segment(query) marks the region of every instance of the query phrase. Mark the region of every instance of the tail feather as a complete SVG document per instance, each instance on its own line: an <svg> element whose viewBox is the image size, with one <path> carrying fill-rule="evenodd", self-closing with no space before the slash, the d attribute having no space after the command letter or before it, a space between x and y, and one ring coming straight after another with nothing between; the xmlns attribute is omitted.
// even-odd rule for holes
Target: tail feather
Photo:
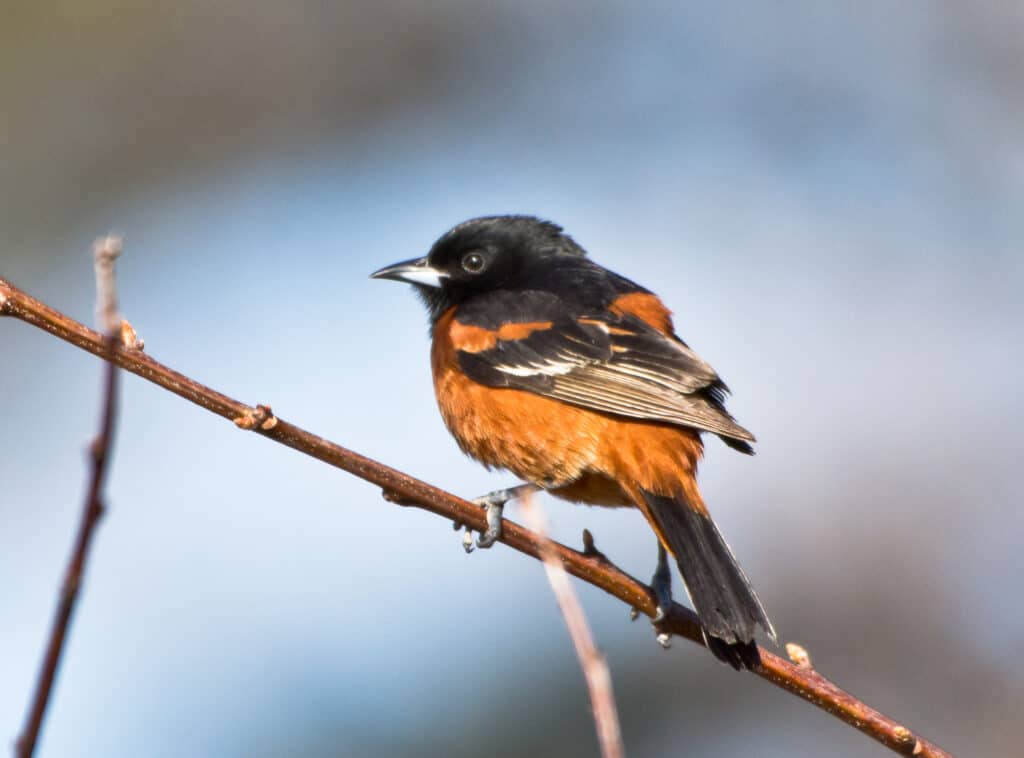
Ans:
<svg viewBox="0 0 1024 758"><path fill-rule="evenodd" d="M667 547L675 557L689 594L701 622L709 649L719 658L736 668L756 665L759 660L753 639L756 627L760 626L774 642L776 633L750 583L715 524L702 507L698 510L682 499L656 495L644 491L643 495L650 515Z"/></svg>

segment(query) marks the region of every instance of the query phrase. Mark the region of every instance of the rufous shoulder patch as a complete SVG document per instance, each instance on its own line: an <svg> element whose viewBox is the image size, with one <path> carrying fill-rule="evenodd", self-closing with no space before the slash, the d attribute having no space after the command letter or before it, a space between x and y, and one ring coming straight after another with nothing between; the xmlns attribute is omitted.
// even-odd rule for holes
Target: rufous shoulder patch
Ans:
<svg viewBox="0 0 1024 758"><path fill-rule="evenodd" d="M504 324L496 330L491 330L481 327L460 323L456 317L449 321L448 336L454 348L459 351L473 353L477 353L493 348L500 341L513 341L527 338L536 331L552 328L552 321L525 322Z"/></svg>
<svg viewBox="0 0 1024 758"><path fill-rule="evenodd" d="M633 315L667 336L671 336L674 331L671 312L661 301L658 297L650 293L641 293L637 292L620 296L608 306L610 311L619 315Z"/></svg>

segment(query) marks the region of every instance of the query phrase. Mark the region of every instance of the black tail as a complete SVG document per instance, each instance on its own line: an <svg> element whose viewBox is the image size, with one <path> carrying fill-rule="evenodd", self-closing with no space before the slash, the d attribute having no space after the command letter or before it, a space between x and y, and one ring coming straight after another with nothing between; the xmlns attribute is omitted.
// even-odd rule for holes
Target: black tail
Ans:
<svg viewBox="0 0 1024 758"><path fill-rule="evenodd" d="M753 637L755 629L759 625L774 642L775 632L749 581L711 518L684 501L643 492L644 498L670 552L675 556L689 594L702 626L708 648L720 659L736 668L751 668L761 663Z"/></svg>

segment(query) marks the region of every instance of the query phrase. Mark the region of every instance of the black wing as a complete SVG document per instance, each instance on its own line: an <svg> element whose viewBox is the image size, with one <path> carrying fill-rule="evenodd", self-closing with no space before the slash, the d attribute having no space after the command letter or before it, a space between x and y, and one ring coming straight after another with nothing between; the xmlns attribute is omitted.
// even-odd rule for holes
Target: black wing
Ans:
<svg viewBox="0 0 1024 758"><path fill-rule="evenodd" d="M469 377L488 386L517 388L594 410L632 418L649 419L718 433L729 445L749 453L753 435L734 421L722 405L727 389L714 370L685 344L662 334L638 318L604 313L576 318L563 317L553 320L550 328L536 329L523 339L499 340L494 347L478 352L458 351L459 364Z"/></svg>

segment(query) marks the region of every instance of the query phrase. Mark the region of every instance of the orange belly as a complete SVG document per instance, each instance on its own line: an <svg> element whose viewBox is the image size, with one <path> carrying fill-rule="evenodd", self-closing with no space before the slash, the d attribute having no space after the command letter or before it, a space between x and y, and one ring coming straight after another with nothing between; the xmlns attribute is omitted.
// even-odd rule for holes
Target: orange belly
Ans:
<svg viewBox="0 0 1024 758"><path fill-rule="evenodd" d="M526 481L538 484L558 497L599 505L633 505L636 501L636 487L665 496L695 490L694 477L703 446L696 431L685 428L619 417L584 409L518 389L486 387L473 381L456 369L455 349L449 336L453 321L451 311L440 318L434 332L432 359L436 397L443 419L463 451L489 467L505 468Z"/></svg>

